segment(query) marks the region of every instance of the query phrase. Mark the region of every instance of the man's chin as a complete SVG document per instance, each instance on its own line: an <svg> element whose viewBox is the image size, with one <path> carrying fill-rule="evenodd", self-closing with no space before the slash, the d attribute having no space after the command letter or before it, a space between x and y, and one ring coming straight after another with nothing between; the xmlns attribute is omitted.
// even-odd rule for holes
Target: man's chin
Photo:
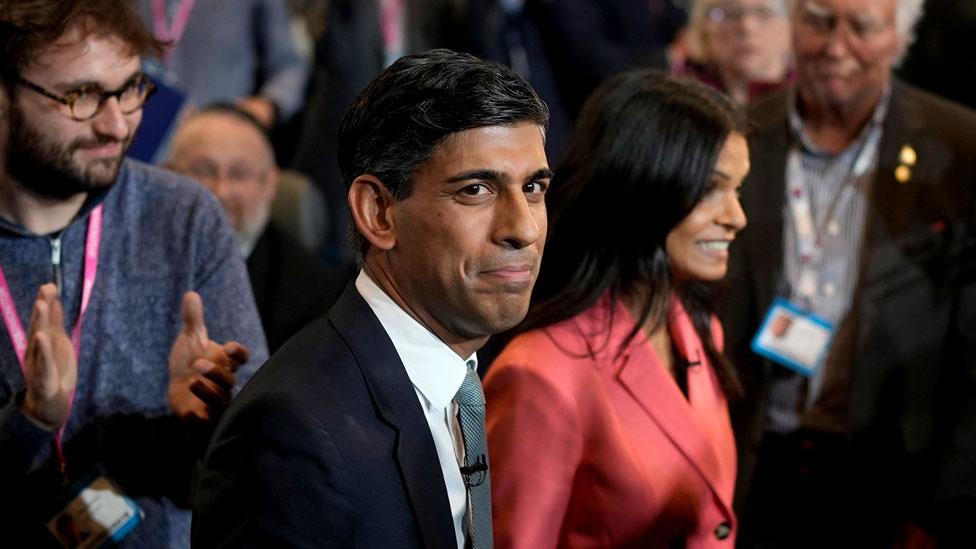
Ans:
<svg viewBox="0 0 976 549"><path fill-rule="evenodd" d="M121 155L116 157L101 159L89 162L78 179L83 190L92 191L103 189L112 186L117 179L123 159Z"/></svg>

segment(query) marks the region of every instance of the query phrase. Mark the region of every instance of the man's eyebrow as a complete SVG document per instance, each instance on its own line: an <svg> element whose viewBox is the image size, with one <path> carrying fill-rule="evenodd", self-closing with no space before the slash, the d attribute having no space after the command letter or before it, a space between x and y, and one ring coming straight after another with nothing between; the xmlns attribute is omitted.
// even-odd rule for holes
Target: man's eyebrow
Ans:
<svg viewBox="0 0 976 549"><path fill-rule="evenodd" d="M504 174L496 170L488 169L473 169L453 176L447 179L447 183L455 183L473 180L501 180L506 177Z"/></svg>
<svg viewBox="0 0 976 549"><path fill-rule="evenodd" d="M471 180L494 181L503 181L509 178L505 173L496 170L488 169L476 169L460 173L447 179L447 183L457 183ZM542 179L550 179L555 175L549 168L543 168L538 170L525 179L528 181L534 181Z"/></svg>
<svg viewBox="0 0 976 549"><path fill-rule="evenodd" d="M534 181L542 179L552 179L555 174L551 169L547 168L542 168L533 173L532 175L527 178L527 181Z"/></svg>
<svg viewBox="0 0 976 549"><path fill-rule="evenodd" d="M76 80L61 82L52 85L52 88L57 89L65 90L65 93L87 87L93 87L98 88L104 91L108 91L111 89L103 86L102 82L89 79L84 80ZM124 87L142 74L142 70L137 70L127 78L120 87Z"/></svg>

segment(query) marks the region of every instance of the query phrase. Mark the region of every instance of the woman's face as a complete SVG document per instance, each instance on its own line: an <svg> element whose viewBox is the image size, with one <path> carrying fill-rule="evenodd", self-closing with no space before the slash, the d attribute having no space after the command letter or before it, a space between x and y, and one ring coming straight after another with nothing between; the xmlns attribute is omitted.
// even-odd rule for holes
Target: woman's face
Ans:
<svg viewBox="0 0 976 549"><path fill-rule="evenodd" d="M728 267L729 247L737 232L745 227L747 221L739 201L739 189L750 168L747 142L742 134L733 132L727 139L719 154L716 165L712 173L710 189L688 215L667 234L665 248L675 276L705 281L715 281L724 277Z"/></svg>
<svg viewBox="0 0 976 549"><path fill-rule="evenodd" d="M718 68L723 77L741 78L750 81L779 81L785 78L790 49L790 31L786 13L785 0L702 0L708 2L703 23L703 40L706 53Z"/></svg>

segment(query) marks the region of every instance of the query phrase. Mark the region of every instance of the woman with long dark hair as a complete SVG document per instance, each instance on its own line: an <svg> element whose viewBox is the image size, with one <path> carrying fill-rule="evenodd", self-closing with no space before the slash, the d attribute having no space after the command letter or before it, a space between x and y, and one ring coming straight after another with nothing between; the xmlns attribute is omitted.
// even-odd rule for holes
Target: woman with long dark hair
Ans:
<svg viewBox="0 0 976 549"><path fill-rule="evenodd" d="M607 81L588 99L550 192L550 234L530 312L518 333L490 367L485 383L496 547L733 547L736 523L731 506L736 469L735 448L725 397L740 391L734 370L721 353L723 339L708 286L726 274L730 242L746 223L737 192L749 168L744 121L727 99L703 85L648 71L629 71Z"/></svg>

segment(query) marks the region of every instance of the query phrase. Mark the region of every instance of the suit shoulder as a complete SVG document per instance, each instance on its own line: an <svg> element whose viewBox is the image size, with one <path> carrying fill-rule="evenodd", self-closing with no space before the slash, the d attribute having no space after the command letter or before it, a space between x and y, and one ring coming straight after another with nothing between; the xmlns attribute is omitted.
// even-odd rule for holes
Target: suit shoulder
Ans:
<svg viewBox="0 0 976 549"><path fill-rule="evenodd" d="M787 105L792 93L792 88L786 88L764 96L750 104L746 109L746 115L752 132L761 133L786 121L787 117Z"/></svg>
<svg viewBox="0 0 976 549"><path fill-rule="evenodd" d="M517 377L529 376L539 382L551 385L560 391L573 394L586 390L585 387L599 376L598 365L601 353L591 348L593 340L583 336L572 318L545 328L535 329L521 334L512 340L493 362L486 377Z"/></svg>
<svg viewBox="0 0 976 549"><path fill-rule="evenodd" d="M976 111L965 106L934 94L900 82L898 88L903 97L905 102L918 111L930 130L943 138L963 141L971 145L976 145Z"/></svg>
<svg viewBox="0 0 976 549"><path fill-rule="evenodd" d="M318 408L329 407L343 396L353 380L361 378L355 357L327 318L322 317L305 327L289 340L260 368L235 401L242 401L241 405L279 393L285 393L301 401L315 402ZM343 387L343 391L337 391L338 387Z"/></svg>

